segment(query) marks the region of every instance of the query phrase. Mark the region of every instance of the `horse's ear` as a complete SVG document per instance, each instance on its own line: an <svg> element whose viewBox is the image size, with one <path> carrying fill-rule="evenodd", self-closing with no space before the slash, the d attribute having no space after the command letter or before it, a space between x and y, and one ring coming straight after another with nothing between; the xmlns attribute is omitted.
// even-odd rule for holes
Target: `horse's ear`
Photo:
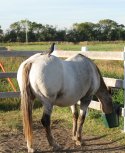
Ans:
<svg viewBox="0 0 125 153"><path fill-rule="evenodd" d="M52 44L49 51L48 55L50 55L54 50L55 43L52 43Z"/></svg>

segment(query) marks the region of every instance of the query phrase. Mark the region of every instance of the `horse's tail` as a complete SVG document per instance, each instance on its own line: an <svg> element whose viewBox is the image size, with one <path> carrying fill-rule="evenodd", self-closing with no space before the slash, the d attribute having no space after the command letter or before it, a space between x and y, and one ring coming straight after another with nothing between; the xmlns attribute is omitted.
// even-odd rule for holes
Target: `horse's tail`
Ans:
<svg viewBox="0 0 125 153"><path fill-rule="evenodd" d="M28 142L32 144L32 97L33 99L32 93L30 87L29 74L32 64L33 63L26 63L23 68L22 71L22 84L21 99L21 106L23 118L23 126L24 130L25 138L27 141Z"/></svg>

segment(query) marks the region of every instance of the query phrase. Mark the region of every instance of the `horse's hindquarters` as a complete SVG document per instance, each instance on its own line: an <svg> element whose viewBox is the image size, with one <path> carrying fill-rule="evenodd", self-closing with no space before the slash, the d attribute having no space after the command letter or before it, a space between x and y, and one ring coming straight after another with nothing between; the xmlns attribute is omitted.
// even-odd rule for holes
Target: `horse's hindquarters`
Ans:
<svg viewBox="0 0 125 153"><path fill-rule="evenodd" d="M62 65L60 61L60 60L53 56L45 59L40 58L32 64L32 68L31 68L29 76L30 78L30 84L32 89L36 96L40 97L42 95L52 102L55 101L55 100L58 95L62 90L63 78L63 70Z"/></svg>

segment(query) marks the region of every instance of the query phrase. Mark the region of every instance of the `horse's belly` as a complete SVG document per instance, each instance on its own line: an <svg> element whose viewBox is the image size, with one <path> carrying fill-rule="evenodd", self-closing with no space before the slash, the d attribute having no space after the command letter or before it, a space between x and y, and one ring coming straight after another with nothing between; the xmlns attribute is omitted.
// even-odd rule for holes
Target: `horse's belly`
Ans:
<svg viewBox="0 0 125 153"><path fill-rule="evenodd" d="M78 102L76 101L79 101L79 98L75 99L75 98L64 97L62 98L56 99L56 102L55 100L54 105L60 106L61 107L65 107L73 105Z"/></svg>

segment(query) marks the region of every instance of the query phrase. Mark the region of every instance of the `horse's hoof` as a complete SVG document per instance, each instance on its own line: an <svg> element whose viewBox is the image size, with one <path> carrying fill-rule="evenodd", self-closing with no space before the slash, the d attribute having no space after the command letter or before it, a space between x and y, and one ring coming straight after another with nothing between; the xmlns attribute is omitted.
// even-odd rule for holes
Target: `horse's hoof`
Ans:
<svg viewBox="0 0 125 153"><path fill-rule="evenodd" d="M34 153L34 149L30 148L28 148L28 153Z"/></svg>
<svg viewBox="0 0 125 153"><path fill-rule="evenodd" d="M81 146L85 145L85 142L83 140L79 141L81 140L76 140L76 144L77 146Z"/></svg>
<svg viewBox="0 0 125 153"><path fill-rule="evenodd" d="M77 146L82 146L84 143L81 141L77 140L76 143Z"/></svg>
<svg viewBox="0 0 125 153"><path fill-rule="evenodd" d="M77 139L76 136L73 136L72 139L74 141L78 140Z"/></svg>
<svg viewBox="0 0 125 153"><path fill-rule="evenodd" d="M59 144L55 143L53 146L53 150L56 151L63 149L62 148Z"/></svg>

